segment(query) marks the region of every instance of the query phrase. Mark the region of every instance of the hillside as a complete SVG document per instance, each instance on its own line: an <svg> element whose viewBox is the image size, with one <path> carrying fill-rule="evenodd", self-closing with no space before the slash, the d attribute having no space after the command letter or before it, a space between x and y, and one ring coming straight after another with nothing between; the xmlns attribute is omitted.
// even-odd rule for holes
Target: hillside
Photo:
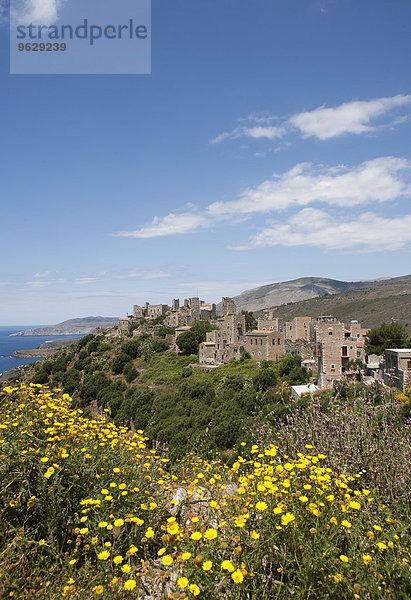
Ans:
<svg viewBox="0 0 411 600"><path fill-rule="evenodd" d="M291 303L281 306L274 307L274 316L288 320L298 316L308 315L313 317L323 315L333 315L337 317L343 322L348 322L352 319L357 319L367 328L377 327L383 322L389 322L393 317L405 326L410 333L411 329L411 276L397 280L392 280L363 289L309 299L304 301Z"/></svg>
<svg viewBox="0 0 411 600"><path fill-rule="evenodd" d="M31 349L23 349L14 351L13 354L14 357L23 358L44 358L48 357L52 355L58 350L69 346L77 342L77 338L69 338L71 339L66 339L47 341L42 344L37 348Z"/></svg>
<svg viewBox="0 0 411 600"><path fill-rule="evenodd" d="M103 317L99 316L95 317L91 316L89 317L79 318L67 320L53 326L43 327L25 330L12 334L12 336L43 336L48 335L52 336L67 335L85 335L91 333L96 328L110 328L117 324L118 320L118 317Z"/></svg>
<svg viewBox="0 0 411 600"><path fill-rule="evenodd" d="M218 600L329 599L404 600L410 596L411 584L407 550L410 544L408 507L410 484L409 455L409 426L397 406L379 391L373 402L359 394L349 402L332 395L325 404L330 408L323 414L318 403L297 417L294 405L291 437L286 423L272 422L270 430L245 428L230 465L217 457L191 452L182 461L174 460L168 449L143 432L127 428L121 417L113 424L109 408L90 418L85 410L79 410L69 396L40 386L0 387L0 432L5 441L0 448L2 575L0 579L0 597L16 600L120 600L131 599ZM211 398L198 393L186 407L187 419L197 418L197 438L208 438L209 431L203 415ZM234 412L227 418L226 392L233 391L232 384L214 404L221 406L220 417L229 429ZM315 420L308 431L304 413ZM324 436L324 421L333 434ZM169 413L178 416L170 401ZM187 393L186 383L180 393Z"/></svg>
<svg viewBox="0 0 411 600"><path fill-rule="evenodd" d="M294 280L270 284L242 292L242 293L234 298L239 310L248 310L254 312L286 304L299 302L310 299L338 294L371 287L376 287L385 286L391 282L398 282L410 280L411 276L407 276L395 278L389 278L381 280L359 281L349 282L317 277L305 277Z"/></svg>

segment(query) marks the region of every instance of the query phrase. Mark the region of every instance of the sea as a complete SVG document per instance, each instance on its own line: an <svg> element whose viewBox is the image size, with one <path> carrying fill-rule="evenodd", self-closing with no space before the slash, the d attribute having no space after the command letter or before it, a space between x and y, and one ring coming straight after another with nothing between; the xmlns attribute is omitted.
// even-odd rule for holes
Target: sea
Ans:
<svg viewBox="0 0 411 600"><path fill-rule="evenodd" d="M35 362L44 359L34 358L17 358L12 356L13 352L17 350L38 348L44 342L53 340L62 339L79 338L83 337L82 335L52 336L19 336L11 337L11 334L28 329L32 329L40 326L0 326L0 375L6 371L19 366Z"/></svg>

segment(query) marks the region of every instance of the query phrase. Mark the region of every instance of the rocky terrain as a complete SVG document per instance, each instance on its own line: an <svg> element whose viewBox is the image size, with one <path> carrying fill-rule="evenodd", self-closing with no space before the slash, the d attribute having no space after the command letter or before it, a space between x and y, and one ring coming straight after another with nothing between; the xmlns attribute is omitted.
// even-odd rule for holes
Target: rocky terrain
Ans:
<svg viewBox="0 0 411 600"><path fill-rule="evenodd" d="M411 329L411 276L404 278L393 279L386 282L363 289L319 297L274 307L274 316L286 320L290 320L297 316L303 316L308 315L314 317L322 315L334 315L343 322L348 322L352 319L358 319L365 328L373 328L378 326L383 322L389 322L393 319L403 324L409 333ZM260 316L262 311L256 313L256 316Z"/></svg>

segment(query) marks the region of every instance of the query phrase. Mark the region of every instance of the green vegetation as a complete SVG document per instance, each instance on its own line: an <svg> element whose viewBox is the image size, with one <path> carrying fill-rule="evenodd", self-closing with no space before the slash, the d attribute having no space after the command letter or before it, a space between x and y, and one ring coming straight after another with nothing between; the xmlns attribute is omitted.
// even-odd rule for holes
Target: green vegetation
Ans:
<svg viewBox="0 0 411 600"><path fill-rule="evenodd" d="M90 411L107 409L114 422L145 430L151 438L167 445L173 458L181 457L193 449L204 454L215 453L233 453L232 448L250 435L244 433L252 429L256 414L270 419L285 418L289 410L286 400L289 396L289 385L308 382L309 375L297 356L286 356L277 361L262 362L262 368L245 352L239 360L233 359L230 363L206 372L197 367L198 355L179 354L168 349L168 343L161 337L146 334L140 336L106 339L102 336L88 336L43 362L35 364L29 377L34 383L46 384L70 394L76 407ZM213 327L207 322L199 322L188 333L195 337L195 348Z"/></svg>
<svg viewBox="0 0 411 600"><path fill-rule="evenodd" d="M198 354L200 343L206 341L206 333L214 330L216 328L207 321L199 321L192 326L191 329L179 335L176 341L177 345L182 353L186 355Z"/></svg>
<svg viewBox="0 0 411 600"><path fill-rule="evenodd" d="M1 558L0 597L21 600L74 600L146 598L182 600L198 596L200 600L270 600L277 598L304 600L353 600L408 600L411 590L409 515L407 511L410 491L409 423L400 420L396 401L387 402L378 389L365 392L349 386L320 395L309 410L301 405L286 427L277 428L277 441L269 441L260 426L246 432L230 467L222 462L190 454L175 462L161 445L154 446L145 435L111 423L104 412L91 420L72 405L70 398L33 384L0 389L0 536ZM218 395L211 382L192 382L189 375L178 394L194 408L191 417L205 434L207 403L215 403ZM236 419L237 406L251 400L251 390L234 374L226 379L220 391L231 403L233 389L240 399L237 405L226 404L220 415L221 429L213 429L214 437L231 435L225 422ZM143 420L141 406L150 406L154 392L132 387L125 392L138 399L139 417ZM368 485L380 469L385 487ZM338 428L327 442L327 421ZM117 380L117 389L124 391L125 383ZM394 508L390 501L401 491ZM164 406L166 419L173 407ZM145 420L152 417L148 407ZM386 433L379 445L381 431Z"/></svg>
<svg viewBox="0 0 411 600"><path fill-rule="evenodd" d="M243 309L242 313L245 317L246 332L247 331L253 330L257 328L257 321L254 316L253 312L244 310Z"/></svg>
<svg viewBox="0 0 411 600"><path fill-rule="evenodd" d="M382 355L385 349L390 348L406 348L411 346L411 340L408 336L405 328L401 323L393 322L391 323L382 323L379 327L369 330L365 339L365 347L368 354L373 354Z"/></svg>

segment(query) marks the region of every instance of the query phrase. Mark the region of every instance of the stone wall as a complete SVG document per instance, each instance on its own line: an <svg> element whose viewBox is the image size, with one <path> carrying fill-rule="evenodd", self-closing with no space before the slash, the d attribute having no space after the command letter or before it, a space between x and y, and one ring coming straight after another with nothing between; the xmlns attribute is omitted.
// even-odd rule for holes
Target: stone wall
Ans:
<svg viewBox="0 0 411 600"><path fill-rule="evenodd" d="M286 339L293 341L297 340L302 339L309 341L310 339L310 329L311 317L307 316L301 317L296 317L291 321L285 323L284 331Z"/></svg>
<svg viewBox="0 0 411 600"><path fill-rule="evenodd" d="M283 319L279 318L273 318L264 317L256 319L258 324L256 329L260 330L264 330L283 331Z"/></svg>
<svg viewBox="0 0 411 600"><path fill-rule="evenodd" d="M255 330L247 333L245 337L245 350L249 352L252 358L256 360L278 360L279 357L284 355L285 343L284 335L282 332L274 331Z"/></svg>

